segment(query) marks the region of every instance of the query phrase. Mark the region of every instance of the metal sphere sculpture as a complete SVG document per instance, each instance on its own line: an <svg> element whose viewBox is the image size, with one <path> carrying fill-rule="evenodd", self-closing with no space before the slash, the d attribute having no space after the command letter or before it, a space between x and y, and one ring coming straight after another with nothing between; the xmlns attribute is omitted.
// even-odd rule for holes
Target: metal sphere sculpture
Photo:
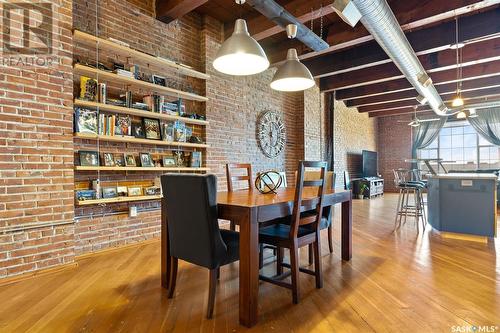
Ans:
<svg viewBox="0 0 500 333"><path fill-rule="evenodd" d="M255 180L255 186L258 191L264 194L273 193L277 193L277 189L281 186L283 182L283 178L281 174L277 171L269 170L271 171L266 171L259 174L258 175Z"/></svg>

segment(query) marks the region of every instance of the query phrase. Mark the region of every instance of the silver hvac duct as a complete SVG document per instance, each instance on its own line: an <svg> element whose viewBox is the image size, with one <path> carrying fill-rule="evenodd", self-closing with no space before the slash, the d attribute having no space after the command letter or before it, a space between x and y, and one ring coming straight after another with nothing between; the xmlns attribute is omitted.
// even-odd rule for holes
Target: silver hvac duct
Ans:
<svg viewBox="0 0 500 333"><path fill-rule="evenodd" d="M352 26L356 24L358 18L400 70L423 98L425 98L427 103L438 116L447 116L447 109L440 96L412 48L393 13L386 1L387 0L336 0L332 6L344 20Z"/></svg>

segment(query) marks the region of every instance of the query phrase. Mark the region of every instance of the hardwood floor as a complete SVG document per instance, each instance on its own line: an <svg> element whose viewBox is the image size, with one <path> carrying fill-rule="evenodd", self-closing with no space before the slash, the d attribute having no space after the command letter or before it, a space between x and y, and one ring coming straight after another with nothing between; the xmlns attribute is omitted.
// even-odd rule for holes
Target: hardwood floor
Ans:
<svg viewBox="0 0 500 333"><path fill-rule="evenodd" d="M315 289L314 277L300 273L302 298L299 305L292 305L290 291L267 283L260 283L259 324L250 330L238 325L238 265L234 264L223 267L217 293L213 320L205 319L208 288L208 270L183 263L180 264L176 296L171 300L167 299L166 291L160 288L159 242L80 259L76 268L32 278L24 281L0 287L0 332L291 332L464 332L470 326L500 326L500 241L484 243L442 238L428 227L425 233L418 235L412 218L396 233L392 233L397 196L388 194L383 198L361 201L355 199L353 209L353 260L344 264L340 259L339 233L340 207L335 209L335 246L333 255L329 255L325 230L322 238L324 283L323 289ZM301 259L302 266L307 264L307 251L302 251ZM265 269L275 269L272 264ZM489 332L500 332L498 328Z"/></svg>

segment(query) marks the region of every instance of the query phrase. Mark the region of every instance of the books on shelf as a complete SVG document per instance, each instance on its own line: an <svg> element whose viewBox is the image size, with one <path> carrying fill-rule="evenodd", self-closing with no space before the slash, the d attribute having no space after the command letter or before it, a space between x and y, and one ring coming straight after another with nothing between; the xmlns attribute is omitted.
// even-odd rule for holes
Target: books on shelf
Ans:
<svg viewBox="0 0 500 333"><path fill-rule="evenodd" d="M132 134L132 130L131 121L130 117L121 115L115 115L99 114L99 118L98 133L100 135L112 136L116 135L120 135L131 136Z"/></svg>

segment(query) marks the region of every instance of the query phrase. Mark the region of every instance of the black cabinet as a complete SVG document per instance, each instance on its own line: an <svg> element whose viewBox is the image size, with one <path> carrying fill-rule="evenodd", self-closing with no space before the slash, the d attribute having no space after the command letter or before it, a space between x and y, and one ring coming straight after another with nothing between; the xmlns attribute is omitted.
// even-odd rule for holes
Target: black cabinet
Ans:
<svg viewBox="0 0 500 333"><path fill-rule="evenodd" d="M363 194L365 198L371 198L375 196L383 195L384 191L384 180L380 178L374 179L359 179L353 180L353 194L356 196Z"/></svg>

